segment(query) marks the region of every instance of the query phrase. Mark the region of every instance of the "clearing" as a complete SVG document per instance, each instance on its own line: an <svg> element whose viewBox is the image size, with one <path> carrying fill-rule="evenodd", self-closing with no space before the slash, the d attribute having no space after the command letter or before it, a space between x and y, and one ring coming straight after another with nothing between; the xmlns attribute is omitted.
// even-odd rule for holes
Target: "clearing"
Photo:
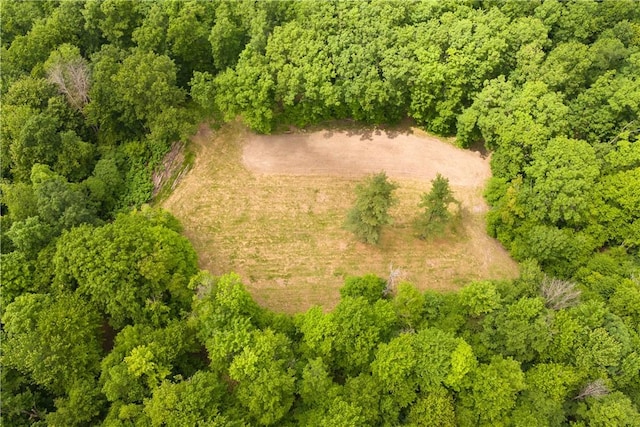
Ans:
<svg viewBox="0 0 640 427"><path fill-rule="evenodd" d="M192 139L196 154L194 166L162 204L183 223L185 233L199 254L200 267L218 275L233 271L239 274L257 302L274 310L292 313L304 311L315 304L332 309L339 299L339 290L346 275L360 275L371 272L386 278L391 265L402 270L404 278L421 289L454 290L474 280L512 278L517 276L517 266L498 242L486 235L484 215L487 207L482 197L483 186L490 175L488 160L479 153L461 149L409 127L385 131L371 129L303 131L267 136L253 134L240 124L231 123L214 132L204 124ZM354 187L363 176L382 170L401 186L395 193L399 202L390 211L396 223L385 228L379 245L374 247L358 242L353 235L342 228L343 221L355 198ZM456 197L462 202L463 220L459 235L431 241L421 241L413 236L411 223L417 213L420 194L428 189L437 172L448 178Z"/></svg>

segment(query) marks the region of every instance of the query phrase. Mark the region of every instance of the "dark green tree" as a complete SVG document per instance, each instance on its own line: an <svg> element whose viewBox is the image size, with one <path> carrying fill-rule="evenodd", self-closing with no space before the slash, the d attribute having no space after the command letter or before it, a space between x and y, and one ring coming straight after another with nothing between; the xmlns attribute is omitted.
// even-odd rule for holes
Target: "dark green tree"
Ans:
<svg viewBox="0 0 640 427"><path fill-rule="evenodd" d="M429 193L423 193L421 197L421 201L418 206L424 209L416 220L415 225L418 235L422 239L443 234L455 216L460 214L460 203L453 197L453 193L449 186L449 180L438 173L435 179L431 181L432 187ZM455 213L451 213L451 204L456 205Z"/></svg>
<svg viewBox="0 0 640 427"><path fill-rule="evenodd" d="M377 244L380 238L380 234L383 226L392 223L392 219L388 213L388 209L396 202L393 196L393 192L398 186L395 182L390 182L384 172L379 173L368 177L363 182L358 184L355 190L357 198L355 205L348 214L345 224L345 228L355 234L358 239L370 244Z"/></svg>

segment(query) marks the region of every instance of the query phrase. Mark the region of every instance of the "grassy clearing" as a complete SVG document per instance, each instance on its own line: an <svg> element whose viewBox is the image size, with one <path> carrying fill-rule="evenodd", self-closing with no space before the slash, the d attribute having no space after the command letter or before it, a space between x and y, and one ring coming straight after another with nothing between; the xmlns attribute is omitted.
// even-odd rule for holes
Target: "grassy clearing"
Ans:
<svg viewBox="0 0 640 427"><path fill-rule="evenodd" d="M257 302L272 309L287 312L301 312L316 304L332 309L339 299L339 289L346 275L359 275L371 272L387 277L390 265L403 270L405 279L412 282L422 289L453 290L473 280L492 278L511 278L517 274L517 266L500 246L485 235L483 213L477 210L478 203L482 204L481 189L452 188L463 206L462 226L458 235L432 241L415 239L411 223L418 212L417 204L421 193L430 189L430 183L413 180L395 180L401 187L395 192L399 203L390 210L395 222L384 230L379 246L373 247L357 242L352 234L342 228L344 219L355 198L354 191L358 179L329 176L254 175L241 163L242 147L249 133L242 125L233 122L215 133L203 126L193 140L196 156L194 166L162 204L183 222L185 235L190 239L199 255L201 267L217 275L232 271L239 273Z"/></svg>

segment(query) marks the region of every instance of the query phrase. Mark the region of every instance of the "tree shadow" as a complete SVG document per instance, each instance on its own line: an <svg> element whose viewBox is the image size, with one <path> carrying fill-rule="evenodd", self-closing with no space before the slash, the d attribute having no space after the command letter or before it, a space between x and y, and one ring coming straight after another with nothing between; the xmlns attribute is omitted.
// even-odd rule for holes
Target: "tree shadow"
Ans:
<svg viewBox="0 0 640 427"><path fill-rule="evenodd" d="M478 153L481 157L482 159L486 159L490 156L491 152L486 148L483 140L479 140L477 141L476 141L467 148L465 149L476 153Z"/></svg>
<svg viewBox="0 0 640 427"><path fill-rule="evenodd" d="M374 125L356 121L351 119L335 120L321 123L312 127L308 127L305 131L310 132L321 129L323 132L323 137L328 139L334 136L336 132L344 132L348 137L359 136L361 140L373 140L373 136L379 136L383 134L389 139L393 139L401 135L410 135L414 133L412 127L416 125L412 119L407 118L396 124L380 124Z"/></svg>

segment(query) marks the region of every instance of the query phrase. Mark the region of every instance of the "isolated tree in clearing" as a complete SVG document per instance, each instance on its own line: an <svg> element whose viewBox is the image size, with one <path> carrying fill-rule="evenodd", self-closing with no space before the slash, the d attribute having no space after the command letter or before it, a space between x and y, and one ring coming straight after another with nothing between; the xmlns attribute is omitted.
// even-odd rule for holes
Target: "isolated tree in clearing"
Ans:
<svg viewBox="0 0 640 427"><path fill-rule="evenodd" d="M392 219L388 214L388 210L395 202L393 195L393 191L398 188L397 184L388 180L385 172L381 172L370 176L364 181L356 186L356 190L357 199L355 205L348 214L345 224L346 229L353 232L360 240L370 244L377 244L379 239L382 226L392 223Z"/></svg>
<svg viewBox="0 0 640 427"><path fill-rule="evenodd" d="M429 193L423 193L418 207L425 209L420 214L415 223L419 238L424 239L433 235L441 235L454 217L454 215L449 209L449 204L456 204L459 208L459 203L454 197L449 185L449 180L438 173L436 177L432 182L432 187Z"/></svg>

